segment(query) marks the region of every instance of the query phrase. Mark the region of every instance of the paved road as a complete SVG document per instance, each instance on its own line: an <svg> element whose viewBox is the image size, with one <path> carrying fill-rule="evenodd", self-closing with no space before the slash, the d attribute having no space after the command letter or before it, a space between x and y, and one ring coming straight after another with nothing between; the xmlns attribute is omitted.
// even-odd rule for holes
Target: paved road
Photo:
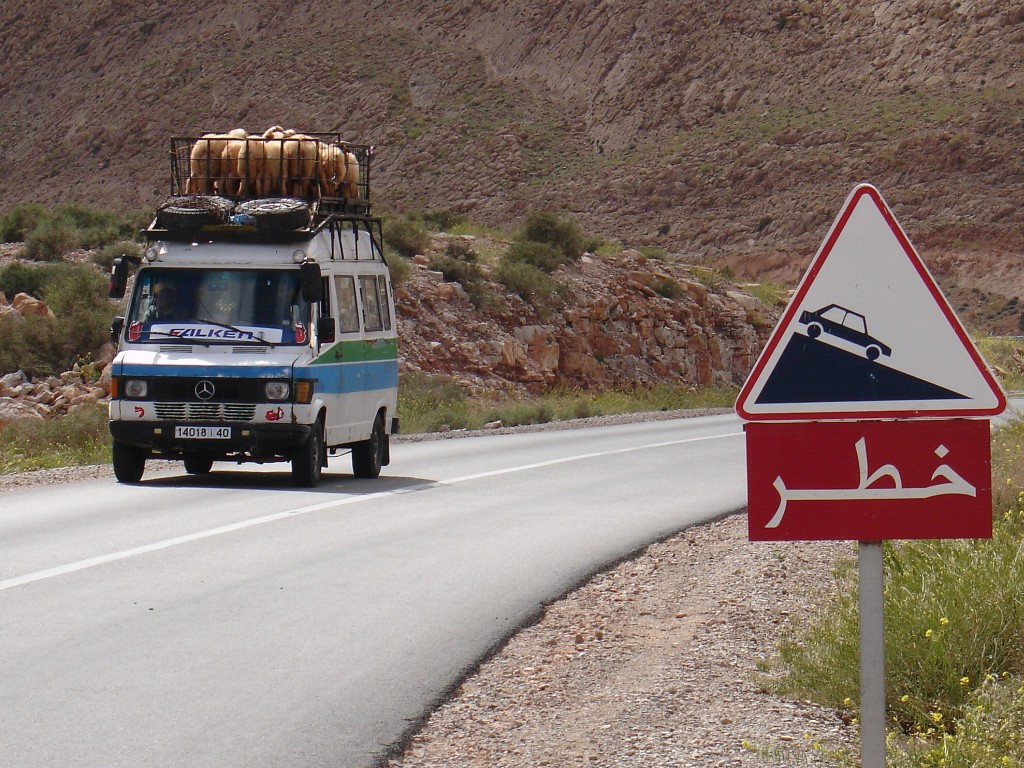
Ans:
<svg viewBox="0 0 1024 768"><path fill-rule="evenodd" d="M228 468L201 480L176 472L153 475L137 487L100 481L0 493L0 765L9 766L309 767L356 768L375 765L466 672L552 601L607 565L679 529L741 507L745 498L742 428L733 416L396 444L386 476L372 482L348 476L348 456L336 458L320 489L292 489L286 466Z"/></svg>

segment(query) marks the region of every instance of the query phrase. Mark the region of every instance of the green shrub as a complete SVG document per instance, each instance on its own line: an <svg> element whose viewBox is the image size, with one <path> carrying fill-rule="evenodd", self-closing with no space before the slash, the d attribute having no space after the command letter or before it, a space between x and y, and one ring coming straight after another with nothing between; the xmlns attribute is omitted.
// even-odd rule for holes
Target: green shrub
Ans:
<svg viewBox="0 0 1024 768"><path fill-rule="evenodd" d="M582 255L584 248L584 238L577 224L572 219L563 219L555 214L548 212L535 212L529 214L518 239L528 241L548 244L557 248L567 260L574 261Z"/></svg>
<svg viewBox="0 0 1024 768"><path fill-rule="evenodd" d="M476 263L479 259L479 255L471 244L461 239L453 239L448 242L445 249L445 255L453 259L457 259L469 263Z"/></svg>
<svg viewBox="0 0 1024 768"><path fill-rule="evenodd" d="M24 242L28 233L32 231L46 216L46 209L41 205L33 203L17 204L0 217L0 239L4 242Z"/></svg>
<svg viewBox="0 0 1024 768"><path fill-rule="evenodd" d="M936 730L940 735L923 743L915 740L903 746L890 740L890 765L894 768L914 768L918 766L932 766L946 768L979 768L983 766L1024 766L1024 686L1020 678L1008 675L998 677L989 676L971 696L962 716L956 723L953 731Z"/></svg>
<svg viewBox="0 0 1024 768"><path fill-rule="evenodd" d="M660 261L667 261L668 259L666 251L662 248L655 246L642 246L637 250L648 259Z"/></svg>
<svg viewBox="0 0 1024 768"><path fill-rule="evenodd" d="M59 218L46 218L30 232L26 235L24 257L35 261L60 261L70 251L80 247L81 243L79 232L69 219Z"/></svg>
<svg viewBox="0 0 1024 768"><path fill-rule="evenodd" d="M483 270L475 261L464 261L448 254L453 253L462 253L460 249L454 249L449 248L444 255L434 256L430 263L431 268L442 273L446 281L459 283L466 292L471 302L476 308L486 312L496 311L501 305L499 297L490 286ZM475 258L475 252L471 255Z"/></svg>
<svg viewBox="0 0 1024 768"><path fill-rule="evenodd" d="M650 287L660 295L668 299L676 300L686 296L686 290L676 281L668 277L655 278L650 282Z"/></svg>
<svg viewBox="0 0 1024 768"><path fill-rule="evenodd" d="M419 216L427 226L437 231L449 231L454 228L468 223L468 218L466 215L443 210L441 211L435 211L423 212Z"/></svg>
<svg viewBox="0 0 1024 768"><path fill-rule="evenodd" d="M26 293L37 298L41 298L43 294L43 286L54 267L47 266L35 266L16 261L0 268L0 290L10 299L18 293Z"/></svg>
<svg viewBox="0 0 1024 768"><path fill-rule="evenodd" d="M28 258L44 261L55 261L74 248L97 248L122 240L135 240L147 221L146 214L124 214L101 210L77 203L69 203L47 209L37 204L17 204L0 218L0 237L7 242L21 241L25 243Z"/></svg>
<svg viewBox="0 0 1024 768"><path fill-rule="evenodd" d="M70 221L73 227L78 230L81 248L98 248L122 240L135 240L139 232L146 224L146 214L124 214L102 210L78 203L71 203L55 206L52 216L56 218L64 218Z"/></svg>
<svg viewBox="0 0 1024 768"><path fill-rule="evenodd" d="M44 300L56 317L0 318L0 372L14 371L20 368L33 375L56 373L70 369L82 356L99 348L109 337L109 329L115 306L106 298L106 278L94 268L86 264L57 263L34 266L14 262L0 270L0 290L9 296L23 292Z"/></svg>
<svg viewBox="0 0 1024 768"><path fill-rule="evenodd" d="M93 254L92 259L93 263L107 271L111 269L114 259L126 256L134 258L139 258L142 254L142 248L140 244L131 242L122 241L105 245Z"/></svg>
<svg viewBox="0 0 1024 768"><path fill-rule="evenodd" d="M563 302L560 286L546 273L533 265L503 258L495 271L495 278L513 292L519 295L533 306L542 318L549 316L552 311L562 306Z"/></svg>
<svg viewBox="0 0 1024 768"><path fill-rule="evenodd" d="M387 219L384 223L384 237L385 243L402 255L409 258L415 255L425 253L430 245L430 235L426 228L420 223L407 217L403 217L395 219Z"/></svg>
<svg viewBox="0 0 1024 768"><path fill-rule="evenodd" d="M516 241L511 244L502 258L506 262L526 264L534 267L547 274L554 272L557 268L568 261L562 252L556 247L550 244L532 241Z"/></svg>
<svg viewBox="0 0 1024 768"><path fill-rule="evenodd" d="M1011 391L1024 389L1024 345L1021 340L1010 337L996 337L986 336L976 339L978 348L986 362L992 367L1004 388Z"/></svg>
<svg viewBox="0 0 1024 768"><path fill-rule="evenodd" d="M450 256L447 253L443 255L433 256L430 261L430 268L442 273L446 281L459 283L465 287L469 284L484 280L485 276L479 264L464 261Z"/></svg>
<svg viewBox="0 0 1024 768"><path fill-rule="evenodd" d="M392 248L385 246L385 257L387 261L391 275L392 281L394 285L399 285L405 282L409 277L412 271L412 267L408 259L400 254Z"/></svg>

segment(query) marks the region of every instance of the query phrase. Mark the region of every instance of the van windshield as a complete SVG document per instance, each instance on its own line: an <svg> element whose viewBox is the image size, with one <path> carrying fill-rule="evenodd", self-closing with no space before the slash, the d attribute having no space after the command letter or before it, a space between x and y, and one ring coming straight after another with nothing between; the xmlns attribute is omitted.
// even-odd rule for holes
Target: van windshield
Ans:
<svg viewBox="0 0 1024 768"><path fill-rule="evenodd" d="M149 267L138 272L126 327L129 341L148 341L166 343L171 339L205 344L230 343L304 344L308 339L309 305L300 297L299 270L201 269L173 269Z"/></svg>

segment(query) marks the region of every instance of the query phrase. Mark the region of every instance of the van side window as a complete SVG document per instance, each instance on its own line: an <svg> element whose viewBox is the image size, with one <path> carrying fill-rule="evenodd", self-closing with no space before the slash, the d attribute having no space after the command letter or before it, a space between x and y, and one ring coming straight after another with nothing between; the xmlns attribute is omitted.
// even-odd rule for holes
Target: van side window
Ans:
<svg viewBox="0 0 1024 768"><path fill-rule="evenodd" d="M359 319L356 298L354 277L350 275L343 275L334 277L338 306L338 332L343 333L353 333L359 331Z"/></svg>
<svg viewBox="0 0 1024 768"><path fill-rule="evenodd" d="M380 331L383 327L376 285L376 278L372 275L360 276L360 295L362 300L364 325L367 332Z"/></svg>
<svg viewBox="0 0 1024 768"><path fill-rule="evenodd" d="M383 320L384 329L390 331L391 329L391 317L388 288L386 278L382 275L377 275L377 289L379 304Z"/></svg>

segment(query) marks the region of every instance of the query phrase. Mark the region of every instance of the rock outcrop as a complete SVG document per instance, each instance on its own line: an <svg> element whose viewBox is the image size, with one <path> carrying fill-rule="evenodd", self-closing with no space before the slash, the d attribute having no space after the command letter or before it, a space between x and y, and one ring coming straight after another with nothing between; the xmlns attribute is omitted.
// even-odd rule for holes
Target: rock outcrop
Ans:
<svg viewBox="0 0 1024 768"><path fill-rule="evenodd" d="M62 416L79 407L104 402L109 396L109 374L105 366L100 377L96 377L97 368L93 365L87 372L80 369L63 373L58 376L30 377L20 370L0 377L0 427L7 423L24 419L35 420Z"/></svg>
<svg viewBox="0 0 1024 768"><path fill-rule="evenodd" d="M456 376L469 389L519 388L534 392L552 386L599 389L670 384L697 387L739 385L745 378L771 327L776 311L735 290L713 290L694 278L691 268L648 259L637 251L627 250L610 259L587 255L555 275L569 286L571 298L564 307L542 318L528 302L493 285L503 307L493 314L479 311L460 284L444 282L443 276L420 263L411 278L395 292L402 334L400 345L403 369Z"/></svg>

